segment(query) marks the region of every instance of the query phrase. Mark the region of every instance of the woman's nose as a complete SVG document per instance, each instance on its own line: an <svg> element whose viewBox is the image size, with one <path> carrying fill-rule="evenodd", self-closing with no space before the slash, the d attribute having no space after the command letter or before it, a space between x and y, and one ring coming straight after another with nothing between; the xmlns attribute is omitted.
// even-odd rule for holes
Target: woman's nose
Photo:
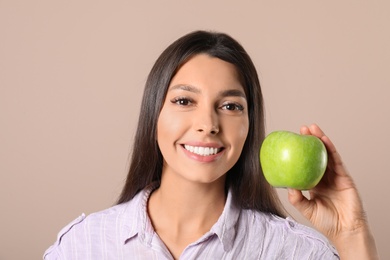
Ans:
<svg viewBox="0 0 390 260"><path fill-rule="evenodd" d="M208 134L215 135L219 133L220 131L220 127L218 121L218 116L216 112L217 111L211 110L213 111L207 110L202 110L204 111L199 111L199 113L195 116L198 118L194 118L195 122L195 128L197 132Z"/></svg>
<svg viewBox="0 0 390 260"><path fill-rule="evenodd" d="M204 126L198 128L197 131L200 132L208 134L215 135L219 133L219 127L215 125L212 125L208 126L204 125Z"/></svg>

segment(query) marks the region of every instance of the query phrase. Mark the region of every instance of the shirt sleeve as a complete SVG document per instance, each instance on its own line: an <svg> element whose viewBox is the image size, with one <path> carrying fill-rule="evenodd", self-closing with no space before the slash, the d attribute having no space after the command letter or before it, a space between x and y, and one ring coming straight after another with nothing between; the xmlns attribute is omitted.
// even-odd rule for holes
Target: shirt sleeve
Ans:
<svg viewBox="0 0 390 260"><path fill-rule="evenodd" d="M286 235L285 246L290 253L293 259L339 259L338 253L335 247L320 233L313 229L298 223L288 217L286 220L287 231L288 229L289 231Z"/></svg>
<svg viewBox="0 0 390 260"><path fill-rule="evenodd" d="M76 225L82 222L85 218L85 214L83 213L82 215L78 217L63 228L58 234L56 242L46 250L43 256L43 259L48 260L52 260L63 259L61 254L62 248L62 243L61 243L64 236Z"/></svg>

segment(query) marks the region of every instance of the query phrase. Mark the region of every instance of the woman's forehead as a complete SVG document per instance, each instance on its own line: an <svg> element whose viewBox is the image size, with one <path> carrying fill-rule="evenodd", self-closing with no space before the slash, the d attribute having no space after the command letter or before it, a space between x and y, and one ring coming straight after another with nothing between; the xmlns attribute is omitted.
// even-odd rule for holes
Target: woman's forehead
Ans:
<svg viewBox="0 0 390 260"><path fill-rule="evenodd" d="M170 88L174 87L178 85L183 85L182 87L183 89L185 85L192 86L200 88L204 84L208 84L217 86L222 85L228 86L230 88L236 88L243 89L242 82L241 78L235 65L218 58L205 54L199 54L192 57L188 60L182 65L180 67L172 78L172 79L169 85Z"/></svg>

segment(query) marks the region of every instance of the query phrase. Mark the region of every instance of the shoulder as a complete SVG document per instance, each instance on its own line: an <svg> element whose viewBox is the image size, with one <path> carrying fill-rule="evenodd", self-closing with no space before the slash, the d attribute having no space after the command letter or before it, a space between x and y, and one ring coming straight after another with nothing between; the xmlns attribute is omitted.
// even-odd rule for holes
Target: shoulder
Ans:
<svg viewBox="0 0 390 260"><path fill-rule="evenodd" d="M72 221L60 230L60 232L58 233L56 242L46 250L43 257L44 259L48 259L49 256L50 258L51 259L60 259L61 255L59 251L57 250L60 245L62 241L62 238L76 225L82 223L85 219L85 215L84 213Z"/></svg>
<svg viewBox="0 0 390 260"><path fill-rule="evenodd" d="M328 241L326 237L317 231L307 226L301 224L290 218L283 218L267 213L260 212L252 210L242 210L240 221L241 226L245 227L246 225L248 235L250 234L252 240L262 244L267 247L272 249L273 252L282 252L282 254L288 254L288 252L293 252L301 257L302 260L306 258L303 256L309 255L318 257L333 256L337 259L337 252L334 246Z"/></svg>
<svg viewBox="0 0 390 260"><path fill-rule="evenodd" d="M93 213L87 216L83 214L72 221L68 224L58 233L56 242L44 253L44 259L58 259L66 255L70 252L74 252L78 250L93 250L93 246L99 246L100 241L103 236L116 237L120 237L120 230L124 230L125 220L130 221L135 218L136 206L133 201L129 201L129 202L117 205L101 211Z"/></svg>

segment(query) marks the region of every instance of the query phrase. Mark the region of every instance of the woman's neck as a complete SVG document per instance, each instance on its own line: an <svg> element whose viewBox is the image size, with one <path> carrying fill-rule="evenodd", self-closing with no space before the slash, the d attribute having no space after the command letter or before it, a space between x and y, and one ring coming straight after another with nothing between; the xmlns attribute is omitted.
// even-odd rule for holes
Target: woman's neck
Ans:
<svg viewBox="0 0 390 260"><path fill-rule="evenodd" d="M201 223L206 222L213 216L220 216L224 207L226 199L224 180L216 180L215 182L206 184L198 183L193 183L186 181L166 181L162 180L160 187L153 192L150 198L148 206L150 217L153 218L153 213L158 213L158 217L159 219L165 216L169 217L169 221L176 222L175 224L195 222Z"/></svg>
<svg viewBox="0 0 390 260"><path fill-rule="evenodd" d="M160 187L151 194L148 205L148 213L155 230L160 237L174 256L178 256L187 245L194 242L211 229L211 227L215 224L222 213L226 201L225 186L225 180L223 179L208 184L190 182L185 180L169 180L162 178Z"/></svg>

